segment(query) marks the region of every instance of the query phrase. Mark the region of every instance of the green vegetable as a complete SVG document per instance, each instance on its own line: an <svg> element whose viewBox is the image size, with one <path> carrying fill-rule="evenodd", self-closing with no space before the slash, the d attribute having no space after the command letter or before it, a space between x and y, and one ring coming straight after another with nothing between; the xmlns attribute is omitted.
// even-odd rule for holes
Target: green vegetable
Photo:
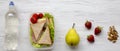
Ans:
<svg viewBox="0 0 120 51"><path fill-rule="evenodd" d="M54 28L51 23L50 25L49 23L50 32L50 36L53 41L54 39Z"/></svg>
<svg viewBox="0 0 120 51"><path fill-rule="evenodd" d="M44 12L44 17L53 18L53 16L46 12L45 14Z"/></svg>

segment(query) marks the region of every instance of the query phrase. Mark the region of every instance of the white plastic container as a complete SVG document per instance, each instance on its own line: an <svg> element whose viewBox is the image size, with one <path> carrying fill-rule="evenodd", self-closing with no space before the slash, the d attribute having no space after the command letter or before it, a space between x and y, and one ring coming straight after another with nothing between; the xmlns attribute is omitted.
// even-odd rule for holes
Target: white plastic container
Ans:
<svg viewBox="0 0 120 51"><path fill-rule="evenodd" d="M4 46L5 50L16 50L16 49L18 45L18 41L17 43L18 37L18 24L19 24L16 10L13 2L11 1L9 4L9 9L5 16L5 35Z"/></svg>

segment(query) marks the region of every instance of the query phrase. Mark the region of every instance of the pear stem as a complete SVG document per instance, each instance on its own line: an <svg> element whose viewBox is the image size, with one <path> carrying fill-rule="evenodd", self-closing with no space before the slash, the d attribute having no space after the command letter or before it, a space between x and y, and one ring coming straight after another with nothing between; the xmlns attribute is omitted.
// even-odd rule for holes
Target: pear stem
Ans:
<svg viewBox="0 0 120 51"><path fill-rule="evenodd" d="M74 28L75 24L74 22L72 28Z"/></svg>

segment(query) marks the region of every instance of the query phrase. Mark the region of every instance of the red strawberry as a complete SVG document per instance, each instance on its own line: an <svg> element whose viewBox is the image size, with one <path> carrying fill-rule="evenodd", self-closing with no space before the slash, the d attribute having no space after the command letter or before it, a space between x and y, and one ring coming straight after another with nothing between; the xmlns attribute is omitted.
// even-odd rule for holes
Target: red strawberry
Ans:
<svg viewBox="0 0 120 51"><path fill-rule="evenodd" d="M91 29L92 23L90 21L86 21L85 23L85 27L88 29Z"/></svg>
<svg viewBox="0 0 120 51"><path fill-rule="evenodd" d="M34 17L35 19L39 19L38 18L39 15L36 13L35 13L31 16Z"/></svg>
<svg viewBox="0 0 120 51"><path fill-rule="evenodd" d="M30 21L34 24L37 23L37 19L35 17L31 17Z"/></svg>
<svg viewBox="0 0 120 51"><path fill-rule="evenodd" d="M94 34L97 35L101 33L101 27L99 26L97 26L94 31Z"/></svg>
<svg viewBox="0 0 120 51"><path fill-rule="evenodd" d="M39 13L38 17L39 16L38 18L42 18L43 17L43 13Z"/></svg>
<svg viewBox="0 0 120 51"><path fill-rule="evenodd" d="M92 43L93 41L94 43L94 36L92 35L88 35L87 38L88 41Z"/></svg>

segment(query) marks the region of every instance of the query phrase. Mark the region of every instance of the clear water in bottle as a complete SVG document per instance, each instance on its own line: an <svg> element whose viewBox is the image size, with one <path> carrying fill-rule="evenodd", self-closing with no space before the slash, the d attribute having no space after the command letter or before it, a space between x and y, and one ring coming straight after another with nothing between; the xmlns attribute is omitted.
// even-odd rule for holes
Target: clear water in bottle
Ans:
<svg viewBox="0 0 120 51"><path fill-rule="evenodd" d="M6 16L5 19L6 22L4 23L6 23L5 28L5 43L4 41L5 45L5 49L8 50L16 50L18 43L17 44L18 36L18 19L15 8L14 3L11 1L9 4L9 9L5 16Z"/></svg>

